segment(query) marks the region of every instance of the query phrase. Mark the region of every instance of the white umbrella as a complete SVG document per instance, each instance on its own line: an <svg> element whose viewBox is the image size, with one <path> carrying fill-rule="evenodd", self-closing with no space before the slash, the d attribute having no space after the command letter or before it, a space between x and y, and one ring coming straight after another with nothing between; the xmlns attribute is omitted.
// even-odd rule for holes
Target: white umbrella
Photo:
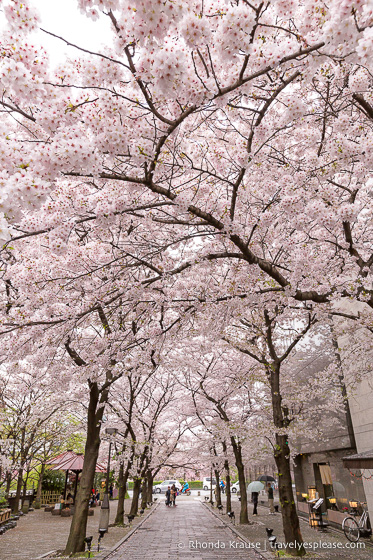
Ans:
<svg viewBox="0 0 373 560"><path fill-rule="evenodd" d="M249 493L252 492L259 492L265 488L263 487L265 487L263 483L259 481L253 481L248 485L247 490Z"/></svg>

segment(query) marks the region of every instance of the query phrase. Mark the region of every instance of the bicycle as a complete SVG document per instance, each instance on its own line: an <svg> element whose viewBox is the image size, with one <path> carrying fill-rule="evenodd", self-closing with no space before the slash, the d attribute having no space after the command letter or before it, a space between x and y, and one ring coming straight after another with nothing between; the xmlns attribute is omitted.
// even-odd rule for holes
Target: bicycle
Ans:
<svg viewBox="0 0 373 560"><path fill-rule="evenodd" d="M353 516L357 515L357 509L358 505L363 506L368 504L361 502L356 502L356 506L350 514L350 515L344 518L342 524L342 528L347 539L353 542L358 542L361 537L369 537L372 533L368 511L363 508L363 511L360 518L359 524Z"/></svg>

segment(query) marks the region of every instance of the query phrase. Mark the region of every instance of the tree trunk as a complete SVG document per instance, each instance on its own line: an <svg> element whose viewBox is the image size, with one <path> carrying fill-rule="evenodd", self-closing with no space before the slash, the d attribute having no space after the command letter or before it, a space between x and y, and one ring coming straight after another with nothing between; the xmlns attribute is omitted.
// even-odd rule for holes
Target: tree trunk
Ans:
<svg viewBox="0 0 373 560"><path fill-rule="evenodd" d="M29 505L24 511L25 501L27 498L27 485L30 471L29 466L26 471L26 475L23 481L23 487L21 503L22 507L21 510L22 508L23 513L28 513L28 509Z"/></svg>
<svg viewBox="0 0 373 560"><path fill-rule="evenodd" d="M23 481L23 468L21 468L18 473L17 484L15 501L14 501L12 509L12 513L14 514L18 513L19 509L19 504L21 496L22 487Z"/></svg>
<svg viewBox="0 0 373 560"><path fill-rule="evenodd" d="M100 394L97 383L91 383L90 388L88 412L87 435L84 457L84 462L79 487L76 498L74 515L72 521L68 540L65 551L66 555L73 554L84 551L85 547L84 541L86 534L86 528L87 522L89 501L94 480L96 466L100 444L100 430L104 407L103 405L107 399L107 391L103 392L99 400Z"/></svg>
<svg viewBox="0 0 373 560"><path fill-rule="evenodd" d="M149 470L148 470L146 475L147 479L147 503L151 503L153 500L153 476L151 471Z"/></svg>
<svg viewBox="0 0 373 560"><path fill-rule="evenodd" d="M239 481L241 501L240 516L240 524L251 524L248 519L247 496L245 475L244 470L244 466L242 458L242 451L240 443L236 441L234 436L231 436L231 442L235 458L235 463L237 468Z"/></svg>
<svg viewBox="0 0 373 560"><path fill-rule="evenodd" d="M138 507L139 497L141 485L141 479L138 478L134 480L133 495L130 512L129 515L134 516L136 516L138 512Z"/></svg>
<svg viewBox="0 0 373 560"><path fill-rule="evenodd" d="M299 520L293 493L290 466L290 452L287 440L287 436L276 434L276 447L275 458L279 479L279 495L283 524L283 528L285 539L285 543L296 543L296 548L289 548L287 552L293 556L302 556L306 553L303 544L303 540L300 529Z"/></svg>
<svg viewBox="0 0 373 560"><path fill-rule="evenodd" d="M116 516L115 521L115 525L124 525L125 499L127 489L128 469L125 470L123 464L120 465L118 480L118 490L119 488L118 497L118 503Z"/></svg>
<svg viewBox="0 0 373 560"><path fill-rule="evenodd" d="M37 490L35 499L34 504L35 509L40 509L41 505L41 504L42 483L45 470L45 465L46 464L42 463L39 475L38 482Z"/></svg>
<svg viewBox="0 0 373 560"><path fill-rule="evenodd" d="M9 495L12 480L12 476L10 472L9 471L6 475L6 485L5 494L8 499Z"/></svg>
<svg viewBox="0 0 373 560"><path fill-rule="evenodd" d="M279 494L285 540L285 544L291 543L292 547L287 549L288 553L293 556L302 556L306 554L303 544L303 539L301 534L299 520L293 493L290 464L290 450L287 435L280 435L276 432L276 441L274 457L278 471L279 483ZM282 406L282 397L280 391L280 363L274 363L268 373L271 383L272 404L273 410L273 418L275 427L282 430L288 426L288 412L286 408Z"/></svg>
<svg viewBox="0 0 373 560"><path fill-rule="evenodd" d="M226 513L230 512L232 507L231 502L231 490L230 475L229 464L228 460L226 460L224 466L226 474Z"/></svg>
<svg viewBox="0 0 373 560"><path fill-rule="evenodd" d="M141 500L141 509L145 510L147 505L147 480L148 479L144 478L142 483L141 492L142 499Z"/></svg>
<svg viewBox="0 0 373 560"><path fill-rule="evenodd" d="M219 483L219 472L218 470L214 470L216 483L216 488L215 492L216 498L216 506L221 506L221 489Z"/></svg>
<svg viewBox="0 0 373 560"><path fill-rule="evenodd" d="M24 506L24 502L26 499L27 486L28 476L29 472L27 471L26 470L26 475L23 481L22 486L23 486L22 490L22 494L21 503L22 507Z"/></svg>

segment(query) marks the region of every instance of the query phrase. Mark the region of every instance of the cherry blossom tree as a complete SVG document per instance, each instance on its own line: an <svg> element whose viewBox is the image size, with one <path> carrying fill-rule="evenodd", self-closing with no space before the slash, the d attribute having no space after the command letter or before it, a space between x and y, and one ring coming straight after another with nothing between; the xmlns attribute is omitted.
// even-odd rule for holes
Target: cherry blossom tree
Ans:
<svg viewBox="0 0 373 560"><path fill-rule="evenodd" d="M52 250L63 251L71 230L64 219L64 205L48 220L49 194L57 189L85 185L87 194L79 202L90 213L84 220L134 212L138 202L143 212L140 219L153 227L160 223L175 245L183 242L189 250L170 254L163 245L164 264L145 261L158 278L194 267L196 261L224 259L246 263L246 289L254 285L258 291L274 290L301 301L326 302L334 298L353 296L372 305L369 272L372 264L369 163L365 153L371 139L370 89L369 56L372 16L365 3L333 2L327 7L316 2L291 3L275 2L219 1L157 4L156 9L144 2L141 10L132 10L129 1L81 2L77 4L90 18L108 17L112 25L114 47L104 52L88 52L54 71L47 68L47 53L25 44L27 33L39 28L38 17L29 3L5 2L4 12L13 36L5 35L3 57L4 95L2 105L6 117L3 136L4 182L3 210L13 238L46 233ZM43 208L38 217L28 215L31 208ZM94 183L98 195L88 197Z"/></svg>
<svg viewBox="0 0 373 560"><path fill-rule="evenodd" d="M203 352L195 352L193 359L188 361L184 367L187 386L192 394L197 416L209 435L210 444L206 443L210 451L211 463L219 484L220 474L226 462L226 457L222 450L217 451L217 443L228 441L232 449L240 483L241 501L240 524L249 524L247 509L247 498L243 451L244 442L247 436L247 421L252 412L251 393L252 387L246 386L245 379L247 360L243 359L239 360L235 354L217 347L203 356ZM221 502L220 493L217 489L217 501ZM194 341L195 350L199 341ZM188 341L189 352L191 345ZM206 348L205 343L201 346Z"/></svg>
<svg viewBox="0 0 373 560"><path fill-rule="evenodd" d="M272 305L268 301L266 306L250 311L240 318L238 325L232 327L225 338L241 352L249 356L260 365L270 390L272 419L272 427L268 434L273 433L273 451L279 478L279 493L285 541L297 543L292 555L301 556L305 553L292 487L291 470L291 446L290 439L298 433L308 433L307 425L314 414L314 410L319 407L331 410L338 410L343 404L343 390L338 380L341 376L336 367L330 367L327 375L324 370L306 382L299 379L299 371L294 372L287 362L296 348L310 333L317 321L317 317L311 306L301 306L294 310L288 307L281 308L275 301ZM326 385L335 385L333 397L324 402L324 397ZM314 433L317 427L312 426ZM321 404L317 397L321 396Z"/></svg>
<svg viewBox="0 0 373 560"><path fill-rule="evenodd" d="M27 362L17 363L8 363L0 378L2 410L1 436L3 452L5 459L0 480L2 484L6 484L6 494L8 494L12 480L17 479L14 513L18 511L22 490L24 498L26 494L27 484L30 475L37 465L37 457L41 447L45 444L49 437L49 432L53 433L58 416L65 416L65 403L58 398L58 394L52 391L48 372L44 370L40 371ZM69 430L66 422L65 431ZM60 435L64 431L60 429Z"/></svg>
<svg viewBox="0 0 373 560"><path fill-rule="evenodd" d="M270 386L279 471L284 475L283 497L287 539L302 541L290 492L288 435L291 410L278 390L285 360L317 319L341 313L361 328L371 328L373 302L372 279L372 204L371 155L373 106L371 96L372 13L369 4L357 1L323 3L317 0L262 2L214 0L131 4L130 0L76 0L80 10L93 20L106 17L112 26L112 46L90 51L75 43L77 58L52 68L46 50L34 45L33 38L46 33L67 44L67 39L43 28L31 0L1 0L6 29L1 39L0 210L2 291L0 320L3 360L27 360L36 367L51 367L50 390L65 382L74 396L88 404L86 461L66 553L83 550L89 493L100 444L100 426L112 385L140 361L151 368L165 335L180 323L190 333L199 328L197 316L205 314L200 336L213 347L208 327L234 344L262 367ZM198 391L226 425L231 421L220 409L222 384L208 390L214 381L205 377ZM274 332L294 319L298 317L288 346L273 342ZM358 302L365 310L356 314L340 310L341 300ZM242 436L225 433L224 442L230 442L237 459ZM244 336L230 319L250 315ZM216 330L217 316L223 325ZM278 305L283 319L277 320Z"/></svg>

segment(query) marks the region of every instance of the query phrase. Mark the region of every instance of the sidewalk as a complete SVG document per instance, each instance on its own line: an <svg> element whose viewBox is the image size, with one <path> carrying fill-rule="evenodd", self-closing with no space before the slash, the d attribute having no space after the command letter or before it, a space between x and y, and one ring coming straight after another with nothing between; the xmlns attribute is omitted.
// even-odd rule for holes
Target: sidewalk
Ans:
<svg viewBox="0 0 373 560"><path fill-rule="evenodd" d="M319 558L325 560L373 560L373 547L363 540L358 543L351 543L345 538L344 534L330 530L324 533L311 528L306 520L300 518L300 526L304 542L307 543L307 552L313 552L309 555L311 559ZM266 545L268 549L268 540L266 532L266 528L272 528L278 542L284 542L284 536L282 528L282 518L281 513L273 515L269 515L269 508L258 506L258 517L252 517L253 505L248 503L249 519L254 525L239 525L239 519L240 503L236 497L232 499L232 508L235 513L236 523L236 529L251 542L259 542L263 550ZM227 515L222 515L224 521L231 523ZM214 507L214 513L219 511Z"/></svg>
<svg viewBox="0 0 373 560"><path fill-rule="evenodd" d="M245 548L245 543L205 508L199 499L177 497L177 508L169 508L161 504L158 508L128 540L116 550L104 557L104 560L247 560L263 560L254 550Z"/></svg>
<svg viewBox="0 0 373 560"><path fill-rule="evenodd" d="M17 527L8 531L0 537L0 560L33 560L42 555L54 550L63 550L66 544L72 518L63 518L59 516L55 516L42 510L35 510L20 518L17 523ZM108 532L102 541L102 546L108 550L114 546L130 529L127 527L110 527ZM100 514L100 507L94 508L94 516L88 517L87 536L94 535L94 543L97 543L98 529ZM110 523L114 523L117 507L117 500L110 501ZM130 500L126 500L126 511L129 512ZM137 523L140 518L136 518L132 526Z"/></svg>

